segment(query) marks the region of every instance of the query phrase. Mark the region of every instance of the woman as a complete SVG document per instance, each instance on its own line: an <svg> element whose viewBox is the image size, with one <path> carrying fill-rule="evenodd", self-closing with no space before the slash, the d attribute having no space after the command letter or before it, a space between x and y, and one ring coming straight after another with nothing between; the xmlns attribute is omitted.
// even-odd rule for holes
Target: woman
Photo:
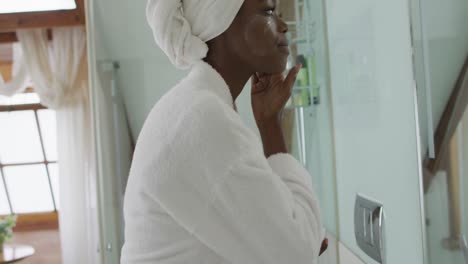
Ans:
<svg viewBox="0 0 468 264"><path fill-rule="evenodd" d="M293 68L284 79L281 73L285 68L289 52L286 38L287 26L276 12L276 0L148 0L147 17L156 41L174 65L180 68L192 68L190 74L160 99L149 115L138 139L126 192L124 209L126 238L121 260L123 264L170 263L231 264L290 263L299 264L316 263L319 255L326 247L318 203L312 188L309 173L287 151L280 125L281 112L290 95L293 84L300 65ZM261 141L242 121L235 109L235 100L251 76L252 108L261 136Z"/></svg>

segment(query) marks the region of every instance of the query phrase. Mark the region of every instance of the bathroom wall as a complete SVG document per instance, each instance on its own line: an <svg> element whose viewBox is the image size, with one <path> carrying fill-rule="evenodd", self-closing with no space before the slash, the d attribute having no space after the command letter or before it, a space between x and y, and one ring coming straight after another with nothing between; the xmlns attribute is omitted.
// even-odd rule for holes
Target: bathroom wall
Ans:
<svg viewBox="0 0 468 264"><path fill-rule="evenodd" d="M118 72L118 85L121 90L128 113L132 133L134 138L138 136L145 119L150 110L160 97L173 86L185 75L184 71L176 70L165 55L157 46L153 39L152 33L146 21L145 9L147 1L105 0L93 1L96 36L96 55L98 62L108 60L114 60L119 62L121 67Z"/></svg>
<svg viewBox="0 0 468 264"><path fill-rule="evenodd" d="M98 100L96 94L111 100L111 86L109 82L102 82L110 77L104 75L102 71L103 63L110 60L120 63L120 68L117 72L117 86L122 96L127 112L129 124L132 133L133 139L137 138L147 115L157 100L183 76L185 72L176 70L155 43L150 29L146 21L145 11L146 1L104 0L94 1L90 0L88 6L88 16L91 60L90 65L96 72L92 74L94 86L94 101ZM96 123L97 127L95 136L99 145L97 149L100 164L99 179L100 193L101 249L104 262L110 264L119 263L120 251L123 241L122 224L123 226L122 211L120 202L122 191L119 182L124 186L127 173L123 171L120 181L114 169L115 160L102 150L110 152L114 149L114 141L109 139L122 133L116 133L113 127L108 119L112 118L112 109L103 110L103 105L95 106L95 111L100 111L94 118L106 118L105 111L109 117L103 121ZM121 160L121 167L128 164L128 157ZM103 91L99 89L108 89Z"/></svg>
<svg viewBox="0 0 468 264"><path fill-rule="evenodd" d="M354 233L354 205L357 192L361 193L383 203L386 218L385 235L387 263L423 263L423 234L420 192L420 183L417 128L411 49L409 5L407 0L382 1L362 0L353 1L341 0L326 1L331 71L331 88L332 94L338 194L340 241L366 263L376 263L357 246Z"/></svg>
<svg viewBox="0 0 468 264"><path fill-rule="evenodd" d="M365 262L356 256L354 253L341 243L340 242L338 247L339 249L339 255L340 263L338 264L365 264Z"/></svg>
<svg viewBox="0 0 468 264"><path fill-rule="evenodd" d="M147 115L158 99L186 75L187 71L177 70L170 62L154 41L152 33L146 21L145 11L146 1L140 1L130 2L122 0L102 0L94 1L96 34L96 53L98 61L117 60L121 66L119 73L119 87L122 91L128 113L133 136L135 139L139 133ZM236 101L239 112L249 127L256 131L257 129L250 107L250 83ZM112 12L107 11L112 7Z"/></svg>

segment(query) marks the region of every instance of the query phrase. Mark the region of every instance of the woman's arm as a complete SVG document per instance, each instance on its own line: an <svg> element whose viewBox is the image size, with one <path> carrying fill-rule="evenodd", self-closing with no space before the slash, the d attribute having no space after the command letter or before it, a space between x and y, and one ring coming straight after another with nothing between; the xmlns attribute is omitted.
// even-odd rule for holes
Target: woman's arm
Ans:
<svg viewBox="0 0 468 264"><path fill-rule="evenodd" d="M265 155L267 158L274 154L281 153L288 153L281 125L279 121L274 122L259 124L258 126L260 133L263 145Z"/></svg>
<svg viewBox="0 0 468 264"><path fill-rule="evenodd" d="M285 104L290 97L297 74L302 65L298 65L291 69L285 79L281 74L272 75L255 74L252 79L252 106L255 118L262 140L264 152L267 158L278 153L288 153L285 140L283 133L281 124L282 112ZM328 239L324 239L321 247L320 256L328 247Z"/></svg>

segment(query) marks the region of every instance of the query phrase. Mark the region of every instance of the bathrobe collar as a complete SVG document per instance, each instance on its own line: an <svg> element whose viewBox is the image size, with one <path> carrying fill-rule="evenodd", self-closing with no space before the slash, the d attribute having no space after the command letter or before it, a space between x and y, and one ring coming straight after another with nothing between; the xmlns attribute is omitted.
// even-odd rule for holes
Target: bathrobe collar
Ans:
<svg viewBox="0 0 468 264"><path fill-rule="evenodd" d="M227 104L231 107L236 108L234 101L229 88L227 84L220 74L210 65L203 61L199 61L193 65L192 69L190 73L192 79L195 83L202 84L203 89L208 89L221 99Z"/></svg>

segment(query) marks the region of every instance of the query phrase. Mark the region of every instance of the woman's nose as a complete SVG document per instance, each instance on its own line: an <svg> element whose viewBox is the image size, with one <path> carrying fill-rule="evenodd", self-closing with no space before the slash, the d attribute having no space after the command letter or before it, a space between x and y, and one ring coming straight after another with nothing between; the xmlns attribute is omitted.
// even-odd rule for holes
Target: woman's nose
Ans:
<svg viewBox="0 0 468 264"><path fill-rule="evenodd" d="M288 25L286 23L279 14L277 17L278 23L278 31L281 33L287 33L289 29L288 30Z"/></svg>

